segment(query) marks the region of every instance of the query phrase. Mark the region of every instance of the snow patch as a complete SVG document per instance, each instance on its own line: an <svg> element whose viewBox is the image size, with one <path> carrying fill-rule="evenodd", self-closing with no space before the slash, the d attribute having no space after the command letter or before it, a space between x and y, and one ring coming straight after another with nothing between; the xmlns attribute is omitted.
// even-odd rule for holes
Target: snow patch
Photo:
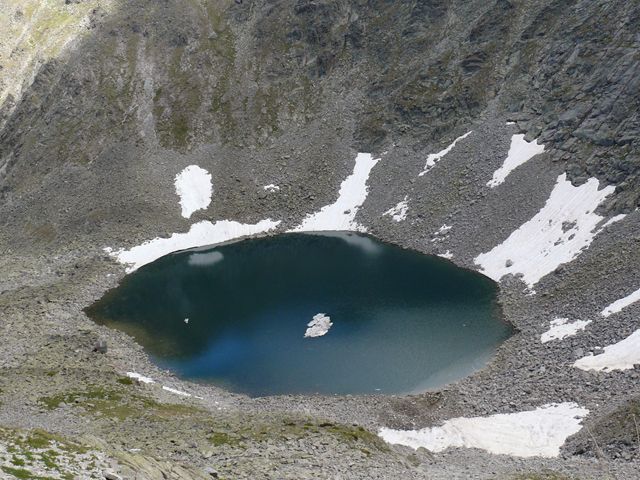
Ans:
<svg viewBox="0 0 640 480"><path fill-rule="evenodd" d="M607 317L611 315L619 312L628 306L640 300L640 288L627 296L612 303L604 309L601 313L602 316Z"/></svg>
<svg viewBox="0 0 640 480"><path fill-rule="evenodd" d="M545 149L544 145L538 145L536 139L528 143L524 138L524 134L516 134L512 136L510 148L507 157L500 168L494 172L493 179L486 183L491 189L503 183L508 175L516 168L529 160L536 155L543 153Z"/></svg>
<svg viewBox="0 0 640 480"><path fill-rule="evenodd" d="M437 255L440 257L447 259L451 259L453 258L453 254L449 251L451 250L447 250L445 253L439 254Z"/></svg>
<svg viewBox="0 0 640 480"><path fill-rule="evenodd" d="M443 224L436 233L436 235L439 235L444 233L450 230L452 227L451 225Z"/></svg>
<svg viewBox="0 0 640 480"><path fill-rule="evenodd" d="M566 173L558 177L557 182L546 204L536 215L513 232L505 241L486 253L478 255L474 260L484 274L498 282L506 274L520 274L530 289L543 277L553 271L560 265L571 261L590 245L594 237L602 230L595 227L604 219L593 211L615 190L615 186L608 186L600 190L598 179L592 178L582 185L575 187L566 178Z"/></svg>
<svg viewBox="0 0 640 480"><path fill-rule="evenodd" d="M603 224L601 228L604 228L621 220L625 218L626 216L626 214L618 214L611 218Z"/></svg>
<svg viewBox="0 0 640 480"><path fill-rule="evenodd" d="M561 340L567 337L575 335L586 327L591 321L578 320L569 324L569 318L558 318L551 321L549 330L545 332L541 335L541 342L545 343L556 339Z"/></svg>
<svg viewBox="0 0 640 480"><path fill-rule="evenodd" d="M266 232L275 228L279 225L281 221L274 221L270 219L266 219L254 224L244 224L233 221L225 220L215 222L203 221L191 225L189 232L183 233L175 233L168 238L157 238L127 250L122 250L110 253L121 263L128 265L126 272L130 273L147 264L167 254L180 250L219 243L246 236Z"/></svg>
<svg viewBox="0 0 640 480"><path fill-rule="evenodd" d="M263 188L264 190L269 192L272 193L276 192L280 190L280 187L276 185L272 184L268 184L270 185L265 185Z"/></svg>
<svg viewBox="0 0 640 480"><path fill-rule="evenodd" d="M629 336L620 342L604 347L604 352L599 355L589 355L577 360L573 366L584 370L607 371L633 369L635 364L640 364L640 330L637 330Z"/></svg>
<svg viewBox="0 0 640 480"><path fill-rule="evenodd" d="M329 316L327 316L323 313L319 313L313 316L313 320L307 324L307 328L303 338L312 338L316 337L323 336L327 333L333 324L331 321Z"/></svg>
<svg viewBox="0 0 640 480"><path fill-rule="evenodd" d="M135 372L128 372L127 371L126 376L130 378L146 384L152 384L156 382L152 379Z"/></svg>
<svg viewBox="0 0 640 480"><path fill-rule="evenodd" d="M395 430L384 428L378 434L388 443L404 445L416 449L423 447L434 452L440 452L450 447L478 448L494 454L503 454L521 457L557 457L565 439L581 430L581 420L590 412L574 403L547 404L534 410L510 414L499 414L486 417L456 418L448 420L440 427L425 428L420 430Z"/></svg>
<svg viewBox="0 0 640 480"><path fill-rule="evenodd" d="M290 231L296 232L313 231L340 231L349 230L363 232L367 230L355 221L355 217L359 208L364 202L368 194L367 181L371 171L380 159L374 159L370 153L359 153L356 158L353 173L344 180L341 185L338 199L332 204L325 206L318 212L308 215L299 226Z"/></svg>
<svg viewBox="0 0 640 480"><path fill-rule="evenodd" d="M454 148L457 143L465 138L470 135L473 131L470 131L465 134L457 138L448 146L444 149L437 153L428 155L423 171L419 173L419 176L422 176L429 172L436 164L438 162Z"/></svg>
<svg viewBox="0 0 640 480"><path fill-rule="evenodd" d="M405 195L404 199L395 206L383 213L383 216L391 216L394 221L399 222L405 220L407 215L408 207L408 197Z"/></svg>
<svg viewBox="0 0 640 480"><path fill-rule="evenodd" d="M191 397L192 395L186 392L181 391L170 387L164 386L162 386L162 389L171 393L181 396L187 397Z"/></svg>
<svg viewBox="0 0 640 480"><path fill-rule="evenodd" d="M207 208L211 202L211 198L213 192L211 180L211 175L205 170L195 165L190 165L180 172L175 178L175 188L176 192L180 198L180 202L183 218L190 218L195 211Z"/></svg>

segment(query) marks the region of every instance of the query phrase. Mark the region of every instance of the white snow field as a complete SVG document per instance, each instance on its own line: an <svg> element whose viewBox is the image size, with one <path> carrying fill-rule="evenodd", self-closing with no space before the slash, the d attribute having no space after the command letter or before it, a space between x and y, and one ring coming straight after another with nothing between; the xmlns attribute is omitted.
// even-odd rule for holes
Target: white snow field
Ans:
<svg viewBox="0 0 640 480"><path fill-rule="evenodd" d="M342 231L347 230L364 232L367 230L355 221L355 217L359 208L364 202L368 194L367 181L371 171L380 159L374 159L370 153L358 153L355 162L353 173L344 180L341 185L338 199L332 204L325 206L319 211L306 217L301 224L290 231L296 232L313 231Z"/></svg>
<svg viewBox="0 0 640 480"><path fill-rule="evenodd" d="M582 428L581 420L590 412L574 403L547 404L534 410L508 414L498 414L486 417L456 418L448 420L441 426L407 431L382 428L378 434L388 443L403 445L416 449L423 447L434 452L440 452L450 447L478 448L494 454L502 454L523 457L558 457L560 448L568 437L576 433Z"/></svg>
<svg viewBox="0 0 640 480"><path fill-rule="evenodd" d="M190 165L184 169L175 177L175 188L176 192L180 198L180 204L183 218L190 218L195 211L207 208L211 202L213 190L211 180L212 178L210 173L198 166L194 165Z"/></svg>
<svg viewBox="0 0 640 480"><path fill-rule="evenodd" d="M575 335L586 327L592 321L577 320L570 323L568 318L558 318L551 321L549 330L545 332L541 335L541 343L546 343L552 340L561 340L567 337Z"/></svg>
<svg viewBox="0 0 640 480"><path fill-rule="evenodd" d="M604 218L595 213L595 209L616 189L612 185L599 190L599 181L593 177L580 186L574 187L563 172L558 178L555 186L544 206L533 218L523 224L504 241L488 252L478 255L474 260L484 274L498 282L506 274L521 274L524 282L531 288L543 277L553 271L560 265L571 261L590 245L594 238L604 227L597 228Z"/></svg>
<svg viewBox="0 0 640 480"><path fill-rule="evenodd" d="M613 314L617 313L621 311L628 306L636 302L640 301L640 288L627 296L616 301L607 306L601 313L602 316L607 317Z"/></svg>
<svg viewBox="0 0 640 480"><path fill-rule="evenodd" d="M633 369L635 364L640 364L640 330L637 330L626 338L617 343L604 347L604 353L597 355L591 354L579 359L574 363L574 367L584 370L604 371Z"/></svg>
<svg viewBox="0 0 640 480"><path fill-rule="evenodd" d="M433 154L429 154L426 161L424 169L419 174L419 176L422 176L429 172L436 164L438 162L454 148L457 143L465 138L473 132L471 130L463 135L457 138L449 145L444 149L437 153Z"/></svg>
<svg viewBox="0 0 640 480"><path fill-rule="evenodd" d="M125 270L130 273L147 264L169 253L190 248L215 244L250 235L266 232L275 228L279 225L281 221L274 221L270 219L266 219L254 224L244 224L234 221L224 220L213 223L209 221L202 221L191 225L189 232L172 234L170 238L155 238L133 248L109 253L117 258L119 262L129 266Z"/></svg>
<svg viewBox="0 0 640 480"><path fill-rule="evenodd" d="M383 216L391 216L394 221L399 222L405 220L407 215L408 207L408 197L405 195L404 199L395 206L383 213Z"/></svg>
<svg viewBox="0 0 640 480"><path fill-rule="evenodd" d="M544 152L545 148L544 145L538 145L536 139L528 143L524 138L525 134L516 134L511 137L511 142L507 157L504 161L502 166L494 172L493 177L487 184L491 189L503 183L508 175L515 169L537 155Z"/></svg>
<svg viewBox="0 0 640 480"><path fill-rule="evenodd" d="M314 315L312 320L307 324L307 328L304 335L304 338L313 338L323 336L327 333L333 324L330 319L330 317L323 313L319 313Z"/></svg>

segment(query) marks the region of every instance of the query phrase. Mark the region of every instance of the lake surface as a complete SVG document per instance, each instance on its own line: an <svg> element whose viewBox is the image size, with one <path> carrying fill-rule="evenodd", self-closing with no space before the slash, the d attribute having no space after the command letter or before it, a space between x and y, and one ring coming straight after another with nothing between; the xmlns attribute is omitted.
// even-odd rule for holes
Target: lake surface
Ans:
<svg viewBox="0 0 640 480"><path fill-rule="evenodd" d="M443 259L403 249L360 234L340 232L286 234L173 253L143 267L129 276L86 311L96 321L127 332L143 345L156 363L184 378L207 382L254 396L303 393L342 394L384 393L409 393L434 388L466 376L486 363L498 345L512 334L512 328L503 321L496 300L497 284L480 274L459 268ZM325 335L305 338L308 323L320 312L329 317L332 324Z"/></svg>

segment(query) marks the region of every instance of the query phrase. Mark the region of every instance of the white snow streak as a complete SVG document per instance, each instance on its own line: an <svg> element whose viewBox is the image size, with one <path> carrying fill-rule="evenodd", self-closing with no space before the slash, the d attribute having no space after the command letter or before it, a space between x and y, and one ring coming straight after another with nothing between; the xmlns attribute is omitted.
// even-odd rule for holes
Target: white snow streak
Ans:
<svg viewBox="0 0 640 480"><path fill-rule="evenodd" d="M478 255L474 260L484 274L498 282L506 274L522 274L522 278L531 289L543 277L554 270L560 265L571 261L590 245L594 238L602 229L595 228L604 218L593 212L600 203L615 190L615 186L608 186L598 191L599 181L594 178L589 179L585 184L575 187L566 178L566 173L558 177L557 182L546 204L533 218L522 225L503 242L488 252Z"/></svg>
<svg viewBox="0 0 640 480"><path fill-rule="evenodd" d="M344 180L341 185L338 199L332 204L325 206L318 212L308 215L299 226L290 231L296 232L305 231L340 231L349 230L363 232L367 230L355 221L355 217L359 208L364 202L368 194L367 181L371 171L380 159L374 159L370 153L359 153L356 158L353 173Z"/></svg>
<svg viewBox="0 0 640 480"><path fill-rule="evenodd" d="M188 393L169 387L165 386L162 386L162 389L171 393L178 395L187 397L191 397L192 395Z"/></svg>
<svg viewBox="0 0 640 480"><path fill-rule="evenodd" d="M614 370L625 370L634 368L634 364L640 364L640 330L636 330L630 336L619 342L604 348L604 353L597 355L592 354L575 361L574 366L583 370L607 371Z"/></svg>
<svg viewBox="0 0 640 480"><path fill-rule="evenodd" d="M189 232L183 233L174 233L170 238L157 238L127 250L122 250L109 254L116 257L120 263L128 265L126 272L130 273L147 264L169 253L195 247L215 244L250 235L266 232L275 228L279 225L280 221L266 219L254 224L244 224L233 221L225 220L215 222L203 221L191 225Z"/></svg>
<svg viewBox="0 0 640 480"><path fill-rule="evenodd" d="M313 316L313 320L307 324L307 328L304 335L304 338L311 338L315 337L324 336L329 330L333 324L330 319L330 317L323 313L319 313Z"/></svg>
<svg viewBox="0 0 640 480"><path fill-rule="evenodd" d="M445 253L439 254L437 255L440 257L447 259L451 259L453 258L453 254L449 251L451 250L447 250Z"/></svg>
<svg viewBox="0 0 640 480"><path fill-rule="evenodd" d="M479 448L495 454L503 454L524 457L556 457L567 437L578 432L581 428L581 420L590 412L574 403L547 404L534 410L510 414L498 414L487 417L461 418L450 419L441 426L407 431L382 428L379 434L388 443L404 445L416 449L423 447L434 452L439 452L451 447Z"/></svg>
<svg viewBox="0 0 640 480"><path fill-rule="evenodd" d="M471 130L465 134L455 139L451 144L441 151L437 153L428 155L423 171L419 173L419 176L422 176L429 172L436 164L438 162L454 148L457 143L465 138L473 132Z"/></svg>
<svg viewBox="0 0 640 480"><path fill-rule="evenodd" d="M606 307L601 313L602 316L607 317L611 315L619 312L628 306L640 300L640 288L627 296L614 302Z"/></svg>
<svg viewBox="0 0 640 480"><path fill-rule="evenodd" d="M551 321L549 330L545 332L541 335L541 342L545 343L556 339L561 340L567 337L575 335L586 327L592 321L576 320L575 322L569 323L569 318L558 318Z"/></svg>
<svg viewBox="0 0 640 480"><path fill-rule="evenodd" d="M180 202L183 218L190 218L193 213L198 210L207 208L211 202L212 192L211 174L198 166L194 165L190 165L175 177L175 188L176 192L180 198Z"/></svg>
<svg viewBox="0 0 640 480"><path fill-rule="evenodd" d="M619 214L611 218L603 224L601 228L604 228L625 218L626 216L626 214Z"/></svg>
<svg viewBox="0 0 640 480"><path fill-rule="evenodd" d="M399 222L405 220L407 215L408 207L408 197L405 195L404 199L395 206L383 213L383 216L391 216L395 222Z"/></svg>
<svg viewBox="0 0 640 480"><path fill-rule="evenodd" d="M127 371L126 376L130 378L146 384L152 384L156 382L152 379L135 372L128 372Z"/></svg>
<svg viewBox="0 0 640 480"><path fill-rule="evenodd" d="M516 168L529 160L536 155L543 153L545 149L544 145L538 145L536 140L529 142L526 141L523 134L516 134L512 136L510 148L507 157L500 168L494 172L493 178L486 185L493 188L503 183L508 175Z"/></svg>

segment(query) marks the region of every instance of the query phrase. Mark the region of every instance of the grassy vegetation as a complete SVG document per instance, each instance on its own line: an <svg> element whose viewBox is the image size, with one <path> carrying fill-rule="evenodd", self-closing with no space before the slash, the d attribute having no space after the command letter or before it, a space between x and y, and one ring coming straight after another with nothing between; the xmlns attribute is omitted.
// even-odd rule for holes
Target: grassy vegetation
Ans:
<svg viewBox="0 0 640 480"><path fill-rule="evenodd" d="M559 473L551 471L546 472L535 472L520 474L513 477L512 476L512 480L578 480L572 477L569 477Z"/></svg>
<svg viewBox="0 0 640 480"><path fill-rule="evenodd" d="M58 408L63 404L69 405L73 407L82 407L88 414L116 419L122 421L130 417L151 417L155 420L162 420L177 416L187 416L195 414L201 414L203 410L192 406L177 404L166 404L119 389L93 386L81 391L70 391L51 396L40 397L39 401L44 407L50 410ZM122 377L117 380L120 385L128 386L133 384L130 378Z"/></svg>
<svg viewBox="0 0 640 480"><path fill-rule="evenodd" d="M4 459L0 456L0 463L5 463L0 469L11 478L41 480L52 478L72 479L76 477L68 469L69 465L77 464L80 459L86 463L87 459L95 458L87 447L67 440L57 435L40 430L25 432L0 428L0 441L5 447L7 453ZM33 471L48 472L45 476L37 475Z"/></svg>
<svg viewBox="0 0 640 480"><path fill-rule="evenodd" d="M359 426L352 426L327 422L319 422L312 420L286 418L267 423L258 419L244 420L239 426L231 423L216 426L207 437L211 444L216 447L227 446L234 448L244 448L247 443L258 443L266 441L286 441L292 439L302 439L308 437L329 435L334 437L337 441L345 443L354 448L358 448L364 453L368 455L374 450L385 452L389 450L387 445L376 435Z"/></svg>

